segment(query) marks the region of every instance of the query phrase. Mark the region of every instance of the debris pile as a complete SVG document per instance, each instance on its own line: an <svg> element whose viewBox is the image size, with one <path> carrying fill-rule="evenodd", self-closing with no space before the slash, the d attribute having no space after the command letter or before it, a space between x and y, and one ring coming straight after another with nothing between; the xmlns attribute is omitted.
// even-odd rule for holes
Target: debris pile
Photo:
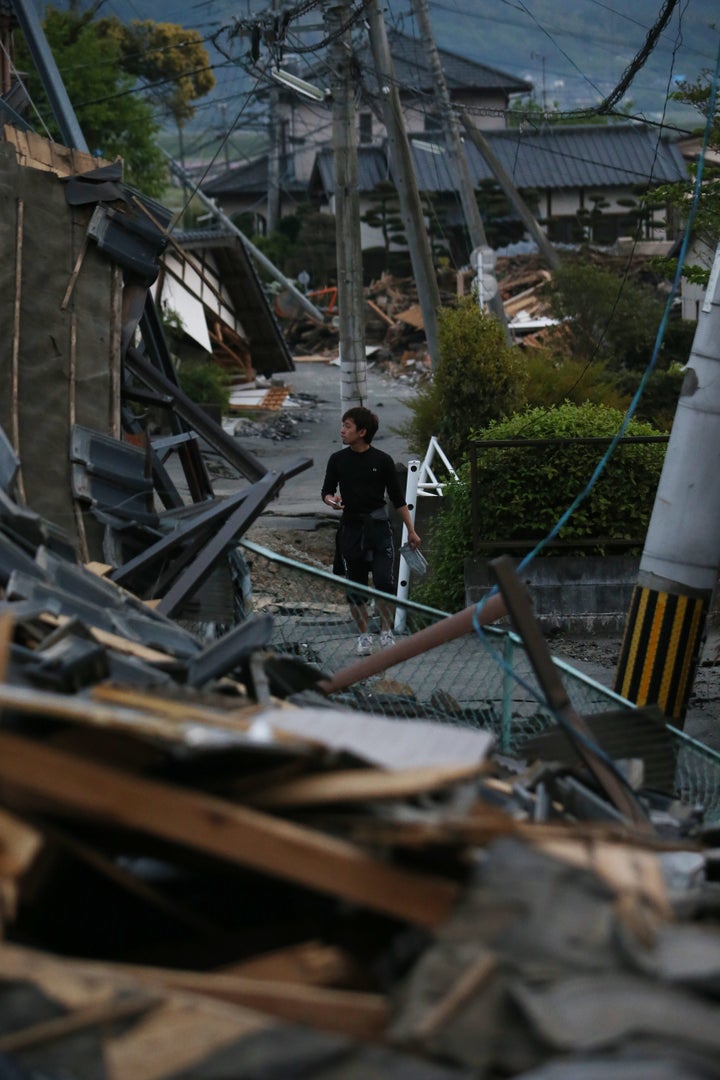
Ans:
<svg viewBox="0 0 720 1080"><path fill-rule="evenodd" d="M321 693L322 674L298 658L272 652L270 615L251 617L210 645L79 562L65 536L5 493L0 501L0 546L4 599L0 613L0 704L0 890L3 930L0 989L4 1005L0 1055L27 1074L130 1080L280 1075L301 1066L309 1078L394 1071L412 1078L544 1076L563 1063L625 1077L639 1064L653 1077L672 1067L688 1076L719 1076L715 1008L720 961L714 828L695 810L652 789L666 781L673 762L657 750L658 723L640 715L634 737L622 717L624 766L634 781L639 817L632 821L614 805L618 795L587 745L560 731L538 737L523 760L495 754L490 733L422 720L390 720L339 707ZM592 730L607 751L610 718Z"/></svg>
<svg viewBox="0 0 720 1080"><path fill-rule="evenodd" d="M273 615L244 610L244 564L236 542L290 477L310 466L305 458L271 473L191 401L177 385L157 310L148 295L167 237L143 220L143 276L136 273L137 221L122 210L132 194L88 161L70 207L52 175L21 175L13 152L4 164L28 198L7 201L11 237L24 235L13 218L22 208L27 236L48 232L48 205L71 237L85 237L91 218L113 221L112 244L81 246L81 258L14 261L43 280L21 307L14 289L13 372L63 398L53 435L37 440L37 414L24 415L32 395L13 391L7 409L12 445L0 427L0 998L0 1071L7 1076L83 1080L215 1080L301 1074L308 1077L396 1075L421 1080L557 1075L560 1068L602 1070L604 1076L719 1076L716 1013L720 965L715 828L698 809L675 799L677 765L665 724L639 710L589 721L577 716L547 673L547 702L564 723L526 743L523 758L503 758L488 731L455 723L450 700L437 701L447 722L370 716L338 693L363 677L355 667L328 675L298 655L273 650ZM403 362L423 363L413 289L384 279L372 288L367 307ZM421 652L420 634L453 643L472 626L471 608L358 663L392 666L400 650ZM209 641L189 629L188 618L218 573L230 629ZM213 492L207 461L213 455L248 483L224 499ZM96 340L113 342L107 362L77 335L97 312ZM170 453L180 456L192 504L185 502L166 468ZM151 409L168 417L165 433L151 440L143 419ZM54 512L35 509L31 494L51 488ZM84 288L100 284L104 294L80 306ZM45 341L50 325L67 373ZM384 701L406 693L387 680ZM527 620L513 607L513 622L521 637Z"/></svg>

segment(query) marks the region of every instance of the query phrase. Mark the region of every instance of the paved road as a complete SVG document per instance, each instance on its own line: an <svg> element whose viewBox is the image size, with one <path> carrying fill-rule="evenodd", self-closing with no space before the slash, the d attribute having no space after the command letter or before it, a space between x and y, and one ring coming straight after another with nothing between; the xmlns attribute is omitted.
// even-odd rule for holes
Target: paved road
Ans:
<svg viewBox="0 0 720 1080"><path fill-rule="evenodd" d="M340 368L329 364L314 362L304 362L296 364L296 370L285 375L285 383L300 400L295 406L291 395L285 411L288 417L308 417L308 422L301 421L297 427L298 437L278 440L261 437L239 437L238 443L272 471L300 457L312 458L313 466L286 482L276 500L266 509L265 514L290 519L333 517L338 516L321 502L320 493L327 459L332 452L341 447L340 430L342 409L340 395ZM395 431L411 415L407 403L417 393L413 387L374 368L368 370L368 407L378 414L381 425L373 443L391 455L397 461L406 465L411 456L405 439ZM237 489L237 481L219 478L212 482L216 493L222 495ZM301 395L310 395L318 401L304 405Z"/></svg>

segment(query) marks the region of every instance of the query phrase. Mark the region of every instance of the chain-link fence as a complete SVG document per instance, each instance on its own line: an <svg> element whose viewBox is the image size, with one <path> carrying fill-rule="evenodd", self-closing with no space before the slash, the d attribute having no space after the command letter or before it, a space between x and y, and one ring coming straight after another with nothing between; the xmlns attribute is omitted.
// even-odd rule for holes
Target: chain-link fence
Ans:
<svg viewBox="0 0 720 1080"><path fill-rule="evenodd" d="M521 639L509 630L489 626L405 660L331 697L332 704L397 719L416 717L493 731L499 752L520 758L528 741L557 727L557 720L546 705ZM295 561L244 539L239 546L250 570L252 612L267 612L273 615L273 647L276 652L299 656L329 678L357 660L356 647L358 633L348 605L348 582L328 572ZM672 794L686 804L702 804L708 819L720 818L720 755L671 727L659 726L655 746L653 730L643 729L643 756L647 769L674 773ZM555 661L574 709L587 718L619 713L627 744L636 711L630 703L561 661ZM447 618L446 613L353 584L351 593L364 595L376 649L382 605L392 609L396 641Z"/></svg>

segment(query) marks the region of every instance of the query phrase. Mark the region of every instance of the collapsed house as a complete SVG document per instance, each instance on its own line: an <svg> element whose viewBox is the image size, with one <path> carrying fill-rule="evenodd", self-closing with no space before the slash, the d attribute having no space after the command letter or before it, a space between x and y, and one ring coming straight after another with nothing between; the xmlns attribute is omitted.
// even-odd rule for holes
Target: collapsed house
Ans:
<svg viewBox="0 0 720 1080"><path fill-rule="evenodd" d="M123 570L123 584L148 594L139 582L153 576L153 598L161 601L174 583L174 598L167 602L176 613L224 558L231 539L241 533L289 477L312 462L297 462L268 478L266 469L184 394L178 384L159 313L151 294L168 242L169 212L123 184L120 165L100 166L89 155L66 150L33 135L5 127L6 139L0 145L3 184L2 229L13 258L4 259L3 324L10 328L0 353L8 393L0 406L0 421L19 460L18 495L44 518L67 530L85 561L135 562ZM225 322L230 301L213 279L205 279L201 264L178 263L176 254L163 268L164 277L173 277L185 297L195 300L217 340L231 336L242 372L284 370L292 362L248 259L233 248L235 281L253 279L255 288L244 290L259 347L251 361L249 339ZM248 482L236 500L217 501L200 448L200 437ZM180 462L187 492L179 492L166 465L171 454ZM150 413L163 416L164 439L151 440L147 420ZM182 533L166 541L179 515L183 517ZM159 515L150 505L153 488L163 509ZM225 529L213 553L206 543ZM143 557L153 540L162 545Z"/></svg>

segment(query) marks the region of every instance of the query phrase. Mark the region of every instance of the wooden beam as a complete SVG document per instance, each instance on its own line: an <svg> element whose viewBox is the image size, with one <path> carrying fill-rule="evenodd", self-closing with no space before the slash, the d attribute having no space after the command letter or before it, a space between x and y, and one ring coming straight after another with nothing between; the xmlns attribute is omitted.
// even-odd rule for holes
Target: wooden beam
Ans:
<svg viewBox="0 0 720 1080"><path fill-rule="evenodd" d="M354 769L301 777L266 787L243 800L256 807L297 806L413 797L469 780L481 774L487 766L481 762L465 766L435 767L421 767L393 772L381 769Z"/></svg>
<svg viewBox="0 0 720 1080"><path fill-rule="evenodd" d="M197 792L140 778L7 733L0 733L0 794L5 803L12 805L14 792L33 795L91 819L153 835L195 850L336 896L418 925L435 927L447 917L460 892L460 886L446 879L404 870L367 854L361 848L337 838Z"/></svg>
<svg viewBox="0 0 720 1080"><path fill-rule="evenodd" d="M81 1031L123 1021L147 1012L157 1004L157 1000L144 995L139 997L134 995L129 999L93 1004L53 1019L36 1023L17 1031L0 1035L0 1054L14 1054L29 1050L41 1045L59 1040Z"/></svg>
<svg viewBox="0 0 720 1080"><path fill-rule="evenodd" d="M159 989L184 991L209 997L256 1010L288 1021L342 1034L352 1038L376 1040L384 1035L389 1019L388 1001L381 995L251 978L238 976L138 966L116 965L117 974L129 976L132 980Z"/></svg>
<svg viewBox="0 0 720 1080"><path fill-rule="evenodd" d="M357 984L361 966L351 954L335 946L325 944L319 941L309 941L259 954L221 968L216 972L223 975L316 986L335 986Z"/></svg>

